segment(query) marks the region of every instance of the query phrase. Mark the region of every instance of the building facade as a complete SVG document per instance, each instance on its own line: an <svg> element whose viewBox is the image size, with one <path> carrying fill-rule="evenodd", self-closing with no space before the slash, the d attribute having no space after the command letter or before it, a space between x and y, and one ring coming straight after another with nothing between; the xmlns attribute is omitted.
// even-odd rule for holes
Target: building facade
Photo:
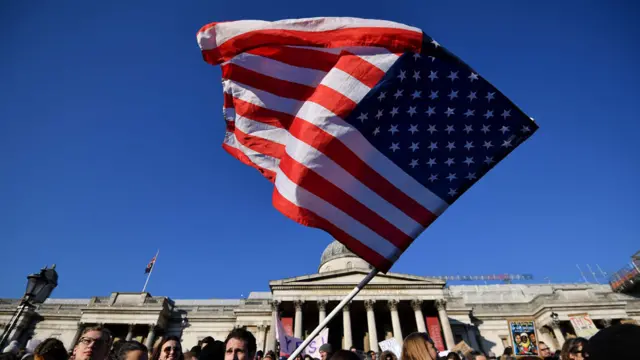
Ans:
<svg viewBox="0 0 640 360"><path fill-rule="evenodd" d="M444 281L433 278L395 273L378 274L329 325L329 342L335 347L377 350L379 341L394 337L401 342L403 337L414 331L427 332L447 349L463 340L475 349L500 355L510 343L507 319L534 319L539 341L544 341L554 349L560 348L567 337L576 335L568 317L577 314L588 314L600 329L616 322L632 320L640 323L640 299L626 294L612 292L609 285L585 284L561 284L523 285L515 284L446 286ZM207 335L222 340L233 327L246 327L257 337L258 349L270 350L276 347L273 319L278 314L286 325L290 324L294 336L304 338L318 325L370 270L370 266L337 242L333 242L323 252L318 273L269 282L270 292L253 292L245 299L181 300L141 293L113 293L109 296L86 299L52 299L24 313L10 337L24 343L29 339L59 338L69 348L75 344L84 326L100 324L110 329L116 338L137 340L150 346L162 335L180 335L184 347L191 347ZM19 303L19 299L0 299L0 327L5 328Z"/></svg>

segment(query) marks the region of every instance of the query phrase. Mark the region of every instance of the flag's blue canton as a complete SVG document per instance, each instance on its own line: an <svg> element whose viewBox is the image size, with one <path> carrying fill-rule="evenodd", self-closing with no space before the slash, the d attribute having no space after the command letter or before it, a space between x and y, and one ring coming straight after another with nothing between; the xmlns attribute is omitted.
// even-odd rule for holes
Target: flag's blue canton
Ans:
<svg viewBox="0 0 640 360"><path fill-rule="evenodd" d="M407 173L448 203L452 203L465 191L537 129L535 123L500 92L466 65L435 43L426 42L423 54L404 54L348 117L347 121L358 129L373 145Z"/></svg>

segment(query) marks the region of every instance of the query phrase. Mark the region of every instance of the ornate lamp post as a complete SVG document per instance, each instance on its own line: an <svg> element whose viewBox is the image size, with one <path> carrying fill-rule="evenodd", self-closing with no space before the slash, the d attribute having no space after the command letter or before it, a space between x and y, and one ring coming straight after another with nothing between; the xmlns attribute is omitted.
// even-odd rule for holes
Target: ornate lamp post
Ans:
<svg viewBox="0 0 640 360"><path fill-rule="evenodd" d="M25 293L17 309L8 326L5 330L0 341L0 348L9 337L19 320L25 308L38 304L42 304L47 299L58 284L58 275L55 269L55 264L50 268L44 267L39 273L33 274L27 276L28 281Z"/></svg>

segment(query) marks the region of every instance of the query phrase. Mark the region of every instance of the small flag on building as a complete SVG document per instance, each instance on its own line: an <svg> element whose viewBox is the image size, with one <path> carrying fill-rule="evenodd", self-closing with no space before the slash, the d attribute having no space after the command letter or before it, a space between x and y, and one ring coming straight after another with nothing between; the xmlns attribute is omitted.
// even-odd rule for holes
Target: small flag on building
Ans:
<svg viewBox="0 0 640 360"><path fill-rule="evenodd" d="M538 126L510 100L475 71L419 29L394 22L353 18L311 18L269 22L252 20L211 23L201 29L196 36L205 61L222 68L226 132L223 148L240 161L255 168L274 184L273 204L283 214L301 224L325 230L359 256L385 273L420 234L468 189L537 130Z"/></svg>
<svg viewBox="0 0 640 360"><path fill-rule="evenodd" d="M150 261L146 267L145 272L145 274L149 274L152 270L155 264L156 260L156 256L154 256L151 261Z"/></svg>

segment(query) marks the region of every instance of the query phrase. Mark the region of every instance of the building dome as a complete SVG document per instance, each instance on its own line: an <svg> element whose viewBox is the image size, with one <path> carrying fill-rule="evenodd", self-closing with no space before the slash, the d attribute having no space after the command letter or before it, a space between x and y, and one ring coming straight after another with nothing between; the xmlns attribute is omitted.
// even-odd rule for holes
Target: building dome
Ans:
<svg viewBox="0 0 640 360"><path fill-rule="evenodd" d="M371 267L368 263L353 253L344 245L336 240L332 241L322 253L320 264L319 273L331 271L356 268L369 270Z"/></svg>

